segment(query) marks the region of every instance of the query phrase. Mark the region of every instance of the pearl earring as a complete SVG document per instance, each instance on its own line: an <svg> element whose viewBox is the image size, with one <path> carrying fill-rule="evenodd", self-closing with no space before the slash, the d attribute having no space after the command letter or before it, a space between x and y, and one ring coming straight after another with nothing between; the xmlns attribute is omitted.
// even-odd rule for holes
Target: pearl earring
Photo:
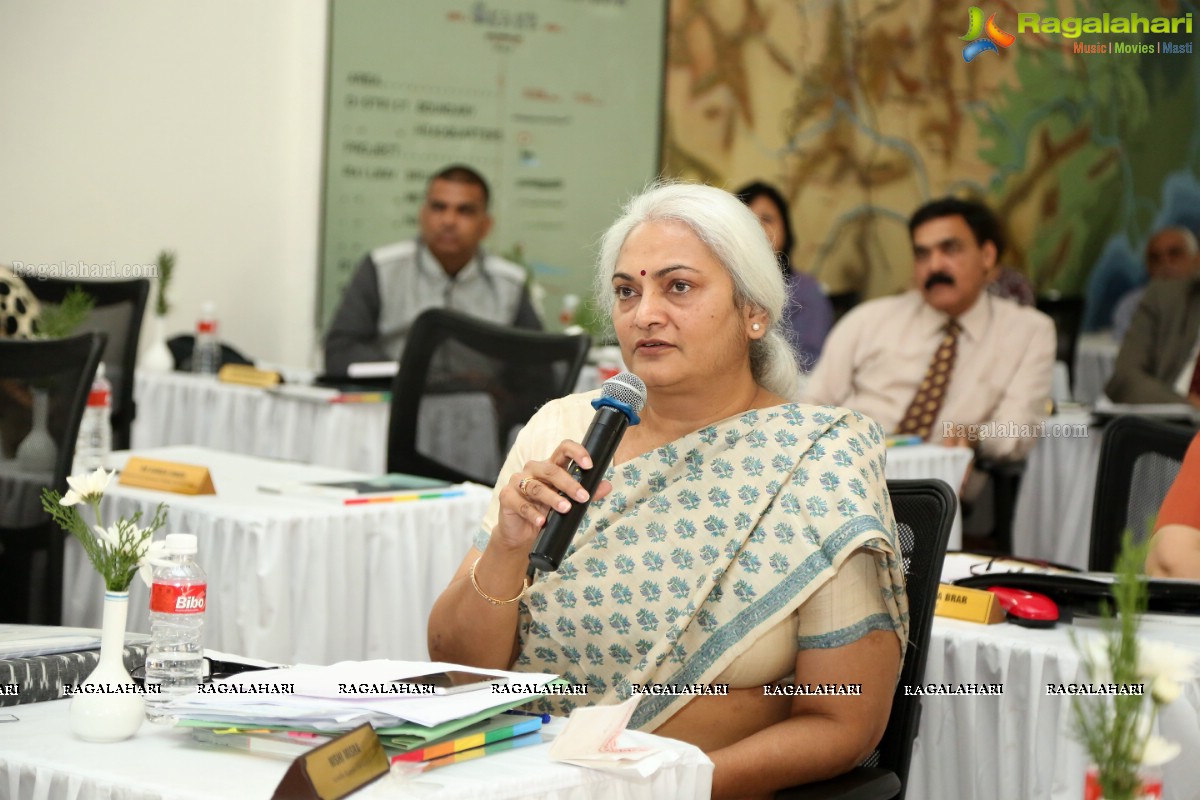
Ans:
<svg viewBox="0 0 1200 800"><path fill-rule="evenodd" d="M762 327L761 324L756 322L752 324L752 330L756 332L760 331Z"/></svg>

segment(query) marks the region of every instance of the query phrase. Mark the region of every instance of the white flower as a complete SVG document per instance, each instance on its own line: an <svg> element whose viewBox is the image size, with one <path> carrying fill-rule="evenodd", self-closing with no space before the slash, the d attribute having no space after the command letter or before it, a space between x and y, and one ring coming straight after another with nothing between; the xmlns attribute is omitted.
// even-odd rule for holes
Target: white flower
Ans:
<svg viewBox="0 0 1200 800"><path fill-rule="evenodd" d="M1173 759L1181 753L1181 746L1177 743L1169 741L1159 736L1149 736L1146 740L1142 751L1141 760L1141 765L1153 767L1162 765Z"/></svg>
<svg viewBox="0 0 1200 800"><path fill-rule="evenodd" d="M99 525L93 526L96 534L111 552L118 552L121 548L120 525L115 525L111 526L107 529Z"/></svg>
<svg viewBox="0 0 1200 800"><path fill-rule="evenodd" d="M60 499L60 504L64 506L72 506L82 502L90 502L91 496L99 497L103 494L115 472L106 472L103 468L99 468L88 475L72 476L67 477L69 489L66 495Z"/></svg>
<svg viewBox="0 0 1200 800"><path fill-rule="evenodd" d="M1089 678L1098 683L1104 684L1113 682L1108 648L1109 644L1107 639L1096 637L1087 639L1082 648L1085 663L1089 673Z"/></svg>
<svg viewBox="0 0 1200 800"><path fill-rule="evenodd" d="M1175 700L1182 693L1183 684L1191 681L1195 676L1193 670L1194 656L1168 642L1140 640L1138 646L1138 674L1148 680L1151 695L1156 704L1165 705Z"/></svg>
<svg viewBox="0 0 1200 800"><path fill-rule="evenodd" d="M138 566L138 574L148 588L152 586L153 568L157 566L164 566L172 563L170 558L166 554L166 545L165 540L151 540L147 538L142 544Z"/></svg>

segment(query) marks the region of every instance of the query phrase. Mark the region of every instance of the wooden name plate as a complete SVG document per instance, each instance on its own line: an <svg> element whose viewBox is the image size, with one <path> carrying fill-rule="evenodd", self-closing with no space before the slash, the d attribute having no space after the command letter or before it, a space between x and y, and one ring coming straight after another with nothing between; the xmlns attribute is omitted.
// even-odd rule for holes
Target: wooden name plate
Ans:
<svg viewBox="0 0 1200 800"><path fill-rule="evenodd" d="M250 365L240 364L226 364L218 371L218 379L222 382L265 388L275 387L281 383L282 379L279 372L260 370Z"/></svg>
<svg viewBox="0 0 1200 800"><path fill-rule="evenodd" d="M214 485L207 467L162 461L139 457L131 457L121 471L118 483L122 485L180 494L193 495L215 494Z"/></svg>
<svg viewBox="0 0 1200 800"><path fill-rule="evenodd" d="M946 584L939 585L935 615L984 624L994 624L1004 621L1005 613L996 595L989 591Z"/></svg>
<svg viewBox="0 0 1200 800"><path fill-rule="evenodd" d="M338 800L388 773L390 764L382 745L370 724L364 724L298 757L288 769L273 796L273 800L292 800L302 798L314 800Z"/></svg>

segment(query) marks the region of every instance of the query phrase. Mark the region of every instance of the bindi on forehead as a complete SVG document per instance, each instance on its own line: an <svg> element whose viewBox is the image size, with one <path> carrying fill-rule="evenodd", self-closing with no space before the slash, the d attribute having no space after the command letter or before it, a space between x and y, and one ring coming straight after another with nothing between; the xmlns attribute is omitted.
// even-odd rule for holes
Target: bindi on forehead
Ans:
<svg viewBox="0 0 1200 800"><path fill-rule="evenodd" d="M646 269L645 271L644 269L640 271L640 275L643 276L647 275L646 274Z"/></svg>

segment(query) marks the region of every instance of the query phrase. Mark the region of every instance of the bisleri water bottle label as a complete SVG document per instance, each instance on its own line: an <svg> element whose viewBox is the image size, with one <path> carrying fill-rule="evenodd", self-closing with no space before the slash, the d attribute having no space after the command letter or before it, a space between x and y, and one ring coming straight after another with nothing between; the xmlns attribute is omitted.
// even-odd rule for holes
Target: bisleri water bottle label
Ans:
<svg viewBox="0 0 1200 800"><path fill-rule="evenodd" d="M152 585L150 601L150 611L157 613L187 614L204 612L206 604L206 584L177 585L156 583Z"/></svg>

